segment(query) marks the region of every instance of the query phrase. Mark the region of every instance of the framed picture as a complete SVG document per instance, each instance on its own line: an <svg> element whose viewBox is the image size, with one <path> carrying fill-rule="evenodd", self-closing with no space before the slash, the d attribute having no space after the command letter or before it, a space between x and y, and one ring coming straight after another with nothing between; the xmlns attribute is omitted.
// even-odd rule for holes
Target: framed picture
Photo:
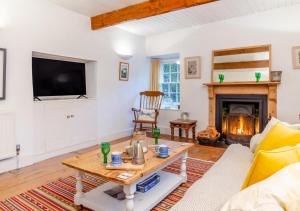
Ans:
<svg viewBox="0 0 300 211"><path fill-rule="evenodd" d="M295 46L297 47L293 47L292 50L293 68L296 69L300 69L300 46Z"/></svg>
<svg viewBox="0 0 300 211"><path fill-rule="evenodd" d="M185 78L188 79L200 79L201 77L201 57L186 57L185 60Z"/></svg>
<svg viewBox="0 0 300 211"><path fill-rule="evenodd" d="M6 78L6 49L4 49L0 48L0 100L4 100L5 98L5 94Z"/></svg>
<svg viewBox="0 0 300 211"><path fill-rule="evenodd" d="M120 61L119 68L119 80L124 81L128 81L129 77L129 63L121 62Z"/></svg>

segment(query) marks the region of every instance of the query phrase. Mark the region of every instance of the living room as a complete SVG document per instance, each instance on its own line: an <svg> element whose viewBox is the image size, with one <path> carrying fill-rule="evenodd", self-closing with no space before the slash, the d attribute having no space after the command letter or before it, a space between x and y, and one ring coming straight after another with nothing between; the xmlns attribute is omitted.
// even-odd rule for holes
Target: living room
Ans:
<svg viewBox="0 0 300 211"><path fill-rule="evenodd" d="M296 210L300 209L300 193L294 189L286 194L279 205L274 200L272 206L260 209L242 199L238 193L263 204L263 196L257 200L250 192L259 187L258 183L239 192L254 159L253 152L257 153L253 146L258 147L260 133L265 135L278 124L293 126L294 130L299 122L297 79L300 75L300 51L299 20L300 0L267 0L259 1L239 0L155 1L129 0L104 1L36 0L0 0L0 56L1 76L3 80L0 104L0 129L2 134L0 142L0 210L44 210L50 203L43 208L38 208L20 198L29 192L57 182L61 178L73 177L72 196L69 203L61 199L48 209L56 210L89 209L96 210L94 206L86 206L84 200L73 201L73 196L80 187L76 182L73 157L98 150L101 155L99 143L110 143L112 150L115 145L126 143L133 136L135 125L138 132L141 126L131 109L140 107L140 93L144 91L162 91L164 94L156 121L147 130L147 140L150 140L149 149L154 146L155 126L160 133L158 142L176 144L183 150L169 149L170 157L160 160L165 163L154 167L160 170L164 167L188 179L188 185L171 185L172 190L159 193L160 197L143 202L140 210L235 210ZM84 84L80 94L35 94L40 90L35 86L38 82L33 63L39 59L84 64ZM265 102L251 99L254 119L261 119L260 124L253 126L251 134L239 144L231 144L224 134L221 118L225 109L219 109L217 102L226 102L229 110L228 98L219 99L219 95L266 95ZM225 166L233 171L240 166L236 182L226 180L228 187L219 188L219 202L213 197L220 183L213 184L216 173L230 176L230 172L224 173L219 169ZM212 131L221 135L214 144L201 145L195 137ZM274 167L269 179L262 180L263 186L276 175L285 170L284 166L294 168L292 158L284 164L273 164L283 170L274 171ZM133 210L135 195L130 188L123 191L129 196L123 201L127 210ZM294 149L298 142L292 140L298 137L297 131L289 131L292 144L286 144ZM98 174L96 186L103 186L106 181ZM185 118L195 121L190 124L175 121ZM240 63L238 68L229 67L237 58ZM250 54L265 57L248 61ZM207 196L193 200L188 197L196 194ZM172 153L183 160L173 163ZM239 159L241 163L234 165L230 161ZM269 150L279 148L280 144L274 144ZM93 188L83 186L83 193ZM264 60L264 65L259 66L257 60ZM198 178L190 179L194 172ZM236 198L245 204L237 204ZM294 184L294 188L300 186L299 182ZM46 199L54 202L49 195ZM245 102L240 98L239 105ZM150 158L147 152L144 159ZM290 199L294 204L287 204ZM164 76L171 77L165 81Z"/></svg>

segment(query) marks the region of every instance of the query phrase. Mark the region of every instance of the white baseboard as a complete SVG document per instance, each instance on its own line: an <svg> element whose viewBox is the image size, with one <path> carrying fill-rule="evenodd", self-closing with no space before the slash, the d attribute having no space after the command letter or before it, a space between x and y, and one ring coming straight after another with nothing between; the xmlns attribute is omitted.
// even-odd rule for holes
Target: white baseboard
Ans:
<svg viewBox="0 0 300 211"><path fill-rule="evenodd" d="M159 130L160 128L160 133L163 134L171 134L171 132L170 127L164 126L158 126Z"/></svg>
<svg viewBox="0 0 300 211"><path fill-rule="evenodd" d="M93 146L97 144L98 144L97 140L91 140L80 144L70 146L66 148L54 151L41 154L37 155L34 156L35 163L40 161L44 160L61 155L75 151L86 148Z"/></svg>
<svg viewBox="0 0 300 211"><path fill-rule="evenodd" d="M102 141L112 141L123 137L130 136L133 130L134 129L131 128L111 134L100 137L95 140L86 141L86 142L68 147L66 148L50 152L32 155L23 155L4 160L0 161L0 173L1 173L21 168L32 165L38 162L51 158L68 153L82 149L87 148L100 143Z"/></svg>
<svg viewBox="0 0 300 211"><path fill-rule="evenodd" d="M62 149L50 152L42 153L43 154L28 155L24 155L13 157L13 158L0 161L0 173L1 173L21 168L32 165L38 162L54 157L64 154L68 153L82 149L98 144L97 140L91 140L93 141L88 141L83 143L67 147L67 148Z"/></svg>
<svg viewBox="0 0 300 211"><path fill-rule="evenodd" d="M132 135L133 131L133 128L128 128L128 129L121 131L108 135L101 136L97 139L98 141L98 143L100 143L104 141L110 142L111 141L121 138L126 137Z"/></svg>
<svg viewBox="0 0 300 211"><path fill-rule="evenodd" d="M158 126L160 129L160 133L162 134L171 135L171 131L170 127L166 126ZM179 136L179 129L175 129L174 131L174 135L177 136ZM192 130L190 129L189 133L189 137L192 137ZM183 130L182 129L183 133L183 136L185 136L185 133L184 135L185 131Z"/></svg>
<svg viewBox="0 0 300 211"><path fill-rule="evenodd" d="M50 152L32 155L26 155L15 157L13 158L0 161L0 173L1 173L25 167L36 163L41 161L61 155L82 149L98 144L103 141L108 141L108 142L131 135L133 131L133 128L128 128L128 129L121 131L108 135L101 136L96 140L92 140L76 145L70 146L66 148ZM171 134L170 129L168 126L159 126L160 130L161 130L161 134ZM174 135L178 135L178 130L176 130Z"/></svg>
<svg viewBox="0 0 300 211"><path fill-rule="evenodd" d="M17 169L18 158L16 157L12 158L3 160L0 161L1 166L0 164L0 173L6 172L14 169Z"/></svg>

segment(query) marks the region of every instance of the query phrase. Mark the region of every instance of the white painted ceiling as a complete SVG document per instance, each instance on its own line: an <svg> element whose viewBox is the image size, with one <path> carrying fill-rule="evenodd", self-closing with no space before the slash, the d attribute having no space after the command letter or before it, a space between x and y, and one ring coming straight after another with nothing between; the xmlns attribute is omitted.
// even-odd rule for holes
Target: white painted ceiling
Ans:
<svg viewBox="0 0 300 211"><path fill-rule="evenodd" d="M197 25L202 25L235 17L248 15L282 7L293 6L291 5L300 4L300 0L221 0L216 2L176 11L165 14L147 18L139 20L131 21L117 25L117 27L136 34L147 36L160 33ZM66 8L88 16L92 16L121 8L126 6L144 1L145 0L49 0Z"/></svg>
<svg viewBox="0 0 300 211"><path fill-rule="evenodd" d="M104 13L123 8L130 5L139 3L144 1L146 0L48 0L67 9L69 9L79 13L83 15L91 17L94 16Z"/></svg>

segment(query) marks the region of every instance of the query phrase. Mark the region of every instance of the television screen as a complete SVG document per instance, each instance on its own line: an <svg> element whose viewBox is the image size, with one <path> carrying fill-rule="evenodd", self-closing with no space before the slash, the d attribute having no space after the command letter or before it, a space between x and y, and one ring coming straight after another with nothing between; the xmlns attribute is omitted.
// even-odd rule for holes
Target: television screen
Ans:
<svg viewBox="0 0 300 211"><path fill-rule="evenodd" d="M71 62L55 60L39 58L34 58L33 56L32 61L33 90L34 97L45 96L54 96L77 95L86 95L85 65L84 63Z"/></svg>

